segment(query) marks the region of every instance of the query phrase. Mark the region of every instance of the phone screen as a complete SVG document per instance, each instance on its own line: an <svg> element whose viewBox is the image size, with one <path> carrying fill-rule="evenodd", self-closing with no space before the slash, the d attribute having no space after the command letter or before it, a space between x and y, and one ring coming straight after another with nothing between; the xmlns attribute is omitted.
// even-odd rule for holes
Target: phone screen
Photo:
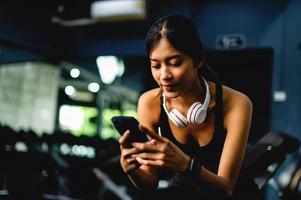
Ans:
<svg viewBox="0 0 301 200"><path fill-rule="evenodd" d="M122 135L128 130L130 131L129 142L129 143L134 142L144 142L148 141L148 139L145 133L141 132L138 127L139 123L134 117L128 116L115 116L111 118L111 120L114 126L119 133L121 135Z"/></svg>

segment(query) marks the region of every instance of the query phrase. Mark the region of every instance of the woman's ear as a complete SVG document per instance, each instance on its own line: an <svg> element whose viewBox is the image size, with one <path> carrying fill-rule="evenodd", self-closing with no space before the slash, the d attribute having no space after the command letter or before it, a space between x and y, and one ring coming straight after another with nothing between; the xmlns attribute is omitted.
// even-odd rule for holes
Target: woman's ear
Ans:
<svg viewBox="0 0 301 200"><path fill-rule="evenodd" d="M194 67L197 68L201 68L203 66L204 62L203 60L195 60L193 63Z"/></svg>
<svg viewBox="0 0 301 200"><path fill-rule="evenodd" d="M204 65L204 60L201 60L198 65L197 67L200 68Z"/></svg>

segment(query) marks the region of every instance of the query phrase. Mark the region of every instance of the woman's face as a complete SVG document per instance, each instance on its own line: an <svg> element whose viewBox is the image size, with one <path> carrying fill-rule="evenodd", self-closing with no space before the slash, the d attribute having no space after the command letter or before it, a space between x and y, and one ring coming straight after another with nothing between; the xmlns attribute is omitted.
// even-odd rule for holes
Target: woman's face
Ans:
<svg viewBox="0 0 301 200"><path fill-rule="evenodd" d="M163 38L153 49L150 54L151 69L153 77L163 90L164 94L168 97L173 98L180 96L190 91L197 82L198 78L197 67L194 67L194 64L192 58L174 48L167 40Z"/></svg>

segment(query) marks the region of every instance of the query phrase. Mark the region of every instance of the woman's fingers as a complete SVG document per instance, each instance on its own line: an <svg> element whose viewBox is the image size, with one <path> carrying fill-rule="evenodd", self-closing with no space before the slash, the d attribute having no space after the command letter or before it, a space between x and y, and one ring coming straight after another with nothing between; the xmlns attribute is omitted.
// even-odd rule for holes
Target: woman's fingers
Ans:
<svg viewBox="0 0 301 200"><path fill-rule="evenodd" d="M137 162L136 158L135 157L131 157L127 159L126 158L126 162L128 162L128 164L132 164Z"/></svg>
<svg viewBox="0 0 301 200"><path fill-rule="evenodd" d="M126 173L127 173L140 167L141 165L136 159L135 157L130 157L126 159L121 162L121 165L123 169L125 172Z"/></svg>
<svg viewBox="0 0 301 200"><path fill-rule="evenodd" d="M119 142L119 144L122 146L126 146L127 142L127 140L129 137L129 135L130 131L128 130L120 137Z"/></svg>
<svg viewBox="0 0 301 200"><path fill-rule="evenodd" d="M135 154L131 157L136 157L136 158L138 157L143 159L152 160L159 160L159 159L163 160L164 158L164 154L158 153L144 153L146 152L142 153Z"/></svg>
<svg viewBox="0 0 301 200"><path fill-rule="evenodd" d="M153 160L143 159L140 157L136 157L137 162L141 165L155 166L160 167L166 167L165 164L166 163L162 160Z"/></svg>
<svg viewBox="0 0 301 200"><path fill-rule="evenodd" d="M129 149L123 149L121 153L122 155L125 159L132 156L133 155L137 154L141 152L142 151L136 148L131 148Z"/></svg>
<svg viewBox="0 0 301 200"><path fill-rule="evenodd" d="M144 125L139 124L139 127L140 131L144 132L145 133L153 139L154 139L160 142L164 142L164 138L159 136L159 135L143 126Z"/></svg>
<svg viewBox="0 0 301 200"><path fill-rule="evenodd" d="M153 166L155 167L167 169L171 169L175 171L181 171L181 169L179 167L179 162L176 160L172 160L171 158L163 157L161 156L163 155L153 155L153 156L149 154L150 155L138 155L134 157L136 157L136 161L141 165ZM158 158L160 159L157 159Z"/></svg>
<svg viewBox="0 0 301 200"><path fill-rule="evenodd" d="M154 142L141 143L139 142L135 142L130 144L132 145L132 146L142 152L144 151L149 152L159 152L160 150L160 145L155 144L157 143L154 144Z"/></svg>

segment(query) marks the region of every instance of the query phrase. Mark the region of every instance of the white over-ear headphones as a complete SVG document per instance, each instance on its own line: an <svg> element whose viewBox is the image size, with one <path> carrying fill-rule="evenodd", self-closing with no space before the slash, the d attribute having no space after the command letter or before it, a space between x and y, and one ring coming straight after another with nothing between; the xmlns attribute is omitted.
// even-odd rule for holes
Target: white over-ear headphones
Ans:
<svg viewBox="0 0 301 200"><path fill-rule="evenodd" d="M191 105L187 113L187 114L186 118L180 111L175 108L171 109L169 113L166 106L166 101L164 93L163 94L163 107L170 120L179 128L187 127L188 123L195 124L200 124L205 120L209 103L210 99L210 95L209 88L208 84L204 78L203 77L204 84L205 82L206 92L205 99L203 104L200 102L196 102Z"/></svg>

